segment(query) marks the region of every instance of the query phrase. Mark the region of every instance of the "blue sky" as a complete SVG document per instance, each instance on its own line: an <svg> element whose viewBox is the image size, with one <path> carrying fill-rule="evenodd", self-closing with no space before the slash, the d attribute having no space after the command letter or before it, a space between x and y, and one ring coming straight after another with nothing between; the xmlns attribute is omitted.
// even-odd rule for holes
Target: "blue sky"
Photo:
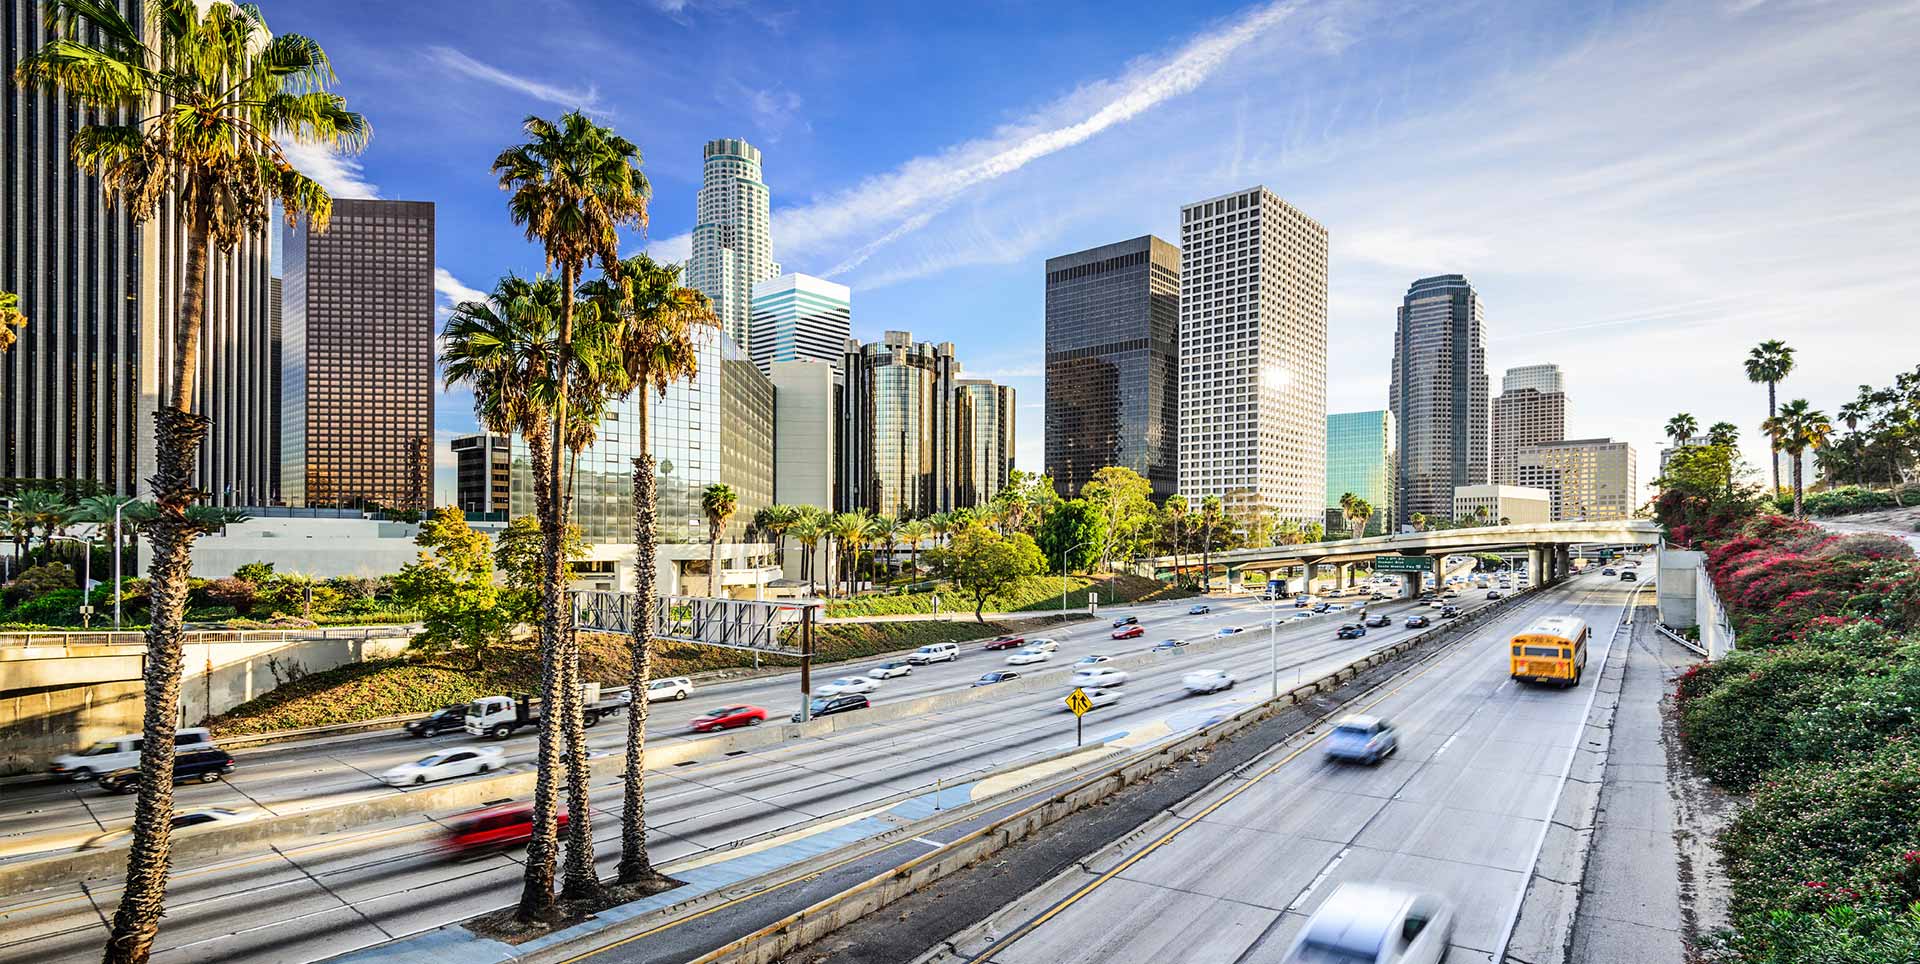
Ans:
<svg viewBox="0 0 1920 964"><path fill-rule="evenodd" d="M1394 310L1408 282L1425 274L1465 271L1487 300L1493 375L1511 365L1557 361L1570 381L1569 435L1625 437L1639 448L1643 479L1653 474L1663 421L1677 410L1740 424L1755 446L1765 395L1739 372L1745 347L1774 336L1799 346L1801 369L1782 389L1832 411L1862 382L1883 383L1920 359L1914 252L1920 245L1920 9L1910 2L1786 3L1752 0L1556 5L1493 2L767 4L744 0L443 0L264 4L271 27L313 35L330 51L350 105L370 115L376 136L359 157L298 156L340 195L435 200L443 297L487 287L505 271L535 272L540 258L510 222L486 166L527 115L583 106L641 145L655 193L651 227L628 246L683 258L704 140L739 135L762 147L775 208L775 254L786 266L851 284L857 337L897 328L956 344L965 367L1020 389L1018 464L1038 470L1042 457L1042 263L1048 256L1151 232L1176 241L1179 204L1261 182L1324 223L1332 237L1330 403L1333 412L1384 407ZM443 437L473 429L469 399L449 392L437 407Z"/></svg>

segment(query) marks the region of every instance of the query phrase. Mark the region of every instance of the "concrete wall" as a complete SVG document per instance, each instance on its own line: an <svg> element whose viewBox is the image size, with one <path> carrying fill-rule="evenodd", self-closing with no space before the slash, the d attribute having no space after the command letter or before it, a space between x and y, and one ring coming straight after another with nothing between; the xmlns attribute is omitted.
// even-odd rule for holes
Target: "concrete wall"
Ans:
<svg viewBox="0 0 1920 964"><path fill-rule="evenodd" d="M414 543L417 526L359 518L264 517L227 526L223 532L201 537L194 545L191 575L210 579L230 577L238 566L251 562L272 561L280 572L297 572L322 578L345 577L373 578L390 574L417 559L419 549Z"/></svg>
<svg viewBox="0 0 1920 964"><path fill-rule="evenodd" d="M1657 596L1661 623L1676 629L1699 627L1700 641L1710 658L1719 658L1737 649L1737 641L1731 622L1705 567L1705 553L1691 550L1678 550L1662 547L1658 554Z"/></svg>

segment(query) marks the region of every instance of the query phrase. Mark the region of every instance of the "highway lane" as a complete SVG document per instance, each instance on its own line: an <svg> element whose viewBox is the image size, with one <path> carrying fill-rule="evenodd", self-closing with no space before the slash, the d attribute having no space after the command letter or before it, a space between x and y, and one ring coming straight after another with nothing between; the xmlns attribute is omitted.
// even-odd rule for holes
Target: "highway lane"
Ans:
<svg viewBox="0 0 1920 964"><path fill-rule="evenodd" d="M437 851L432 825L415 823L372 827L299 846L180 869L172 889L159 958L186 961L312 960L483 912L511 900L518 880L517 853L466 862L449 861ZM985 770L1073 746L1073 719L1061 706L1061 691L1014 694L913 720L876 725L649 775L650 837L658 860L694 860L756 833L805 833L823 819L943 780L964 795L968 778ZM1172 737L1264 694L1268 657L1264 631L1215 654L1167 657L1164 670L1136 674L1120 703L1089 714L1088 738L1133 747ZM108 882L38 892L0 903L0 962L80 960L97 956L102 912L110 912L117 889ZM1404 629L1377 630L1361 641L1332 639L1333 623L1318 621L1280 636L1283 679L1296 671L1312 677L1398 638ZM609 873L617 854L619 786L608 784L594 789L601 860ZM1228 668L1246 683L1228 693L1190 698L1179 685L1180 674L1198 666Z"/></svg>
<svg viewBox="0 0 1920 964"><path fill-rule="evenodd" d="M241 752L237 771L218 784L180 788L176 805L254 809L286 813L400 792L378 782L378 773L439 748L470 743L474 738L456 732L420 741L389 730L305 745L292 744ZM50 782L8 786L0 812L0 857L16 858L24 854L71 847L91 834L130 823L133 797L103 793L93 785ZM1187 616L1188 600L1126 608L1141 617L1148 633L1140 639L1111 641L1108 619L1059 627L1044 634L1077 653L1090 651L1084 644L1097 644L1097 651L1111 655L1143 652L1163 638L1202 639L1224 624L1254 619L1249 613L1265 608L1255 597L1237 596L1208 600L1212 614ZM689 721L712 707L740 703L760 704L777 720L799 709L798 673L794 672L760 678L701 685L688 700L656 703L650 711L650 740L690 740ZM887 680L871 698L878 704L968 686L984 672L1005 667L1005 652L984 652L975 644L962 646L960 660L916 669L912 676ZM612 750L624 745L625 721L617 718L589 731L589 747ZM510 769L531 765L536 734L530 728L505 742ZM815 689L838 675L863 672L881 661L871 659L815 673ZM1406 603L1377 603L1395 612Z"/></svg>
<svg viewBox="0 0 1920 964"><path fill-rule="evenodd" d="M1458 916L1450 962L1494 960L1502 949L1584 724L1614 633L1634 586L1588 575L1553 589L1489 624L1430 664L1366 700L1366 712L1392 719L1400 731L1400 752L1373 768L1329 763L1317 745L1326 728L1285 743L1247 769L1247 778L1228 781L1189 801L1122 848L1107 851L1013 902L983 925L957 937L958 951L924 958L1017 964L1066 962L1277 961L1320 902L1342 882L1385 880L1440 893L1454 902ZM1507 679L1506 640L1530 619L1551 612L1581 614L1595 629L1585 682L1571 690L1523 686Z"/></svg>

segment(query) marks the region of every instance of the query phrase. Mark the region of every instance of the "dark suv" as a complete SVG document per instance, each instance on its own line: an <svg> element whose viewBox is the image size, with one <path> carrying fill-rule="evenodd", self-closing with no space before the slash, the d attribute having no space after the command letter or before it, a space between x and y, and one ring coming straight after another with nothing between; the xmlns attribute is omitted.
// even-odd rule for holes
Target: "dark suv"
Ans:
<svg viewBox="0 0 1920 964"><path fill-rule="evenodd" d="M235 760L227 753L217 747L176 754L174 765L174 782L178 784L194 780L204 783L212 783L234 770ZM115 793L131 793L136 791L140 770L137 766L114 770L98 778L98 785L104 790Z"/></svg>
<svg viewBox="0 0 1920 964"><path fill-rule="evenodd" d="M404 729L411 735L418 737L431 737L443 732L463 730L467 711L467 703L442 708L420 719L405 724Z"/></svg>
<svg viewBox="0 0 1920 964"><path fill-rule="evenodd" d="M1363 637L1368 633L1366 627L1360 624L1346 624L1339 627L1337 634L1338 639L1353 639Z"/></svg>
<svg viewBox="0 0 1920 964"><path fill-rule="evenodd" d="M844 694L832 697L822 697L813 699L808 707L810 717L816 718L839 713L870 708L869 698L861 694ZM802 722L802 716L797 712L790 717L791 722Z"/></svg>

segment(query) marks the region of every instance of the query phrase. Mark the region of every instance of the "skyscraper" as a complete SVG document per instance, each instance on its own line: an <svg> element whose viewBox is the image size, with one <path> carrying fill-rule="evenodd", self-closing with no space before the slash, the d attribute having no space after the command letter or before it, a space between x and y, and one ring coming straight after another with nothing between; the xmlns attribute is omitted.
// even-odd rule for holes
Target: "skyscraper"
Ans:
<svg viewBox="0 0 1920 964"><path fill-rule="evenodd" d="M825 361L838 369L847 340L851 337L850 288L806 274L791 273L753 284L749 339L746 343L752 362L769 375L775 362L809 359Z"/></svg>
<svg viewBox="0 0 1920 964"><path fill-rule="evenodd" d="M703 185L698 193L696 217L686 283L708 295L723 330L739 347L751 353L750 326L754 285L782 274L774 259L770 230L770 192L762 179L761 152L742 139L711 140L704 145Z"/></svg>
<svg viewBox="0 0 1920 964"><path fill-rule="evenodd" d="M1341 505L1340 498L1349 493L1366 500L1374 510L1365 534L1376 535L1391 531L1394 525L1398 435L1394 417L1389 411L1376 411L1329 414L1326 421L1327 442L1325 503L1330 519Z"/></svg>
<svg viewBox="0 0 1920 964"><path fill-rule="evenodd" d="M1073 497L1101 467L1129 467L1150 481L1158 499L1174 493L1178 488L1180 248L1151 235L1048 259L1046 263L1046 469L1062 497Z"/></svg>
<svg viewBox="0 0 1920 964"><path fill-rule="evenodd" d="M1303 524L1322 520L1325 483L1328 237L1322 226L1262 186L1186 205L1181 210L1179 488L1192 499L1217 494L1229 505L1263 508Z"/></svg>
<svg viewBox="0 0 1920 964"><path fill-rule="evenodd" d="M167 395L180 293L185 271L185 228L174 199L163 199L150 222L134 224L124 199L109 198L97 180L74 167L70 153L73 132L103 119L96 113L34 87L8 84L0 100L0 289L17 293L29 322L0 363L0 477L74 483L124 495L151 496L147 484L154 472L153 415ZM193 408L213 421L197 453L194 483L216 505L263 505L271 498L269 365L270 335L268 234L263 230L210 259ZM19 63L53 37L36 4L11 2L0 26L0 72L11 78ZM145 5L129 0L111 4L139 28Z"/></svg>
<svg viewBox="0 0 1920 964"><path fill-rule="evenodd" d="M1405 521L1417 512L1432 518L1451 518L1454 487L1487 483L1489 474L1489 382L1486 368L1484 315L1480 299L1463 275L1453 274L1419 279L1412 284L1398 312L1389 400L1400 434L1397 521Z"/></svg>
<svg viewBox="0 0 1920 964"><path fill-rule="evenodd" d="M511 448L509 436L483 432L454 438L449 442L457 463L455 505L469 517L509 511L511 490Z"/></svg>
<svg viewBox="0 0 1920 964"><path fill-rule="evenodd" d="M987 505L1008 483L1014 460L1015 389L982 379L964 379L956 381L956 482L955 505L959 507L975 507Z"/></svg>
<svg viewBox="0 0 1920 964"><path fill-rule="evenodd" d="M774 504L808 505L831 510L836 504L834 480L837 461L837 398L840 388L836 369L840 359L837 355L833 364L811 358L772 362L769 378L774 390Z"/></svg>
<svg viewBox="0 0 1920 964"><path fill-rule="evenodd" d="M435 223L433 202L336 199L329 230L314 233L303 225L289 230L284 244L282 498L292 506L428 508L431 503L431 445L434 434L434 283Z"/></svg>
<svg viewBox="0 0 1920 964"><path fill-rule="evenodd" d="M1554 521L1609 521L1630 519L1638 505L1636 454L1630 444L1607 438L1559 440L1520 447L1517 456L1517 472L1522 486L1544 489L1552 494L1552 517Z"/></svg>
<svg viewBox="0 0 1920 964"><path fill-rule="evenodd" d="M1491 480L1495 484L1514 485L1518 483L1516 454L1522 446L1565 439L1566 395L1557 365L1547 364L1508 369L1503 379L1503 393L1493 400L1491 424Z"/></svg>
<svg viewBox="0 0 1920 964"><path fill-rule="evenodd" d="M861 344L850 342L842 359L846 388L843 396L840 462L837 478L839 511L868 510L902 520L954 509L956 423L953 386L960 369L951 343L914 343L909 332L887 331L880 342Z"/></svg>

